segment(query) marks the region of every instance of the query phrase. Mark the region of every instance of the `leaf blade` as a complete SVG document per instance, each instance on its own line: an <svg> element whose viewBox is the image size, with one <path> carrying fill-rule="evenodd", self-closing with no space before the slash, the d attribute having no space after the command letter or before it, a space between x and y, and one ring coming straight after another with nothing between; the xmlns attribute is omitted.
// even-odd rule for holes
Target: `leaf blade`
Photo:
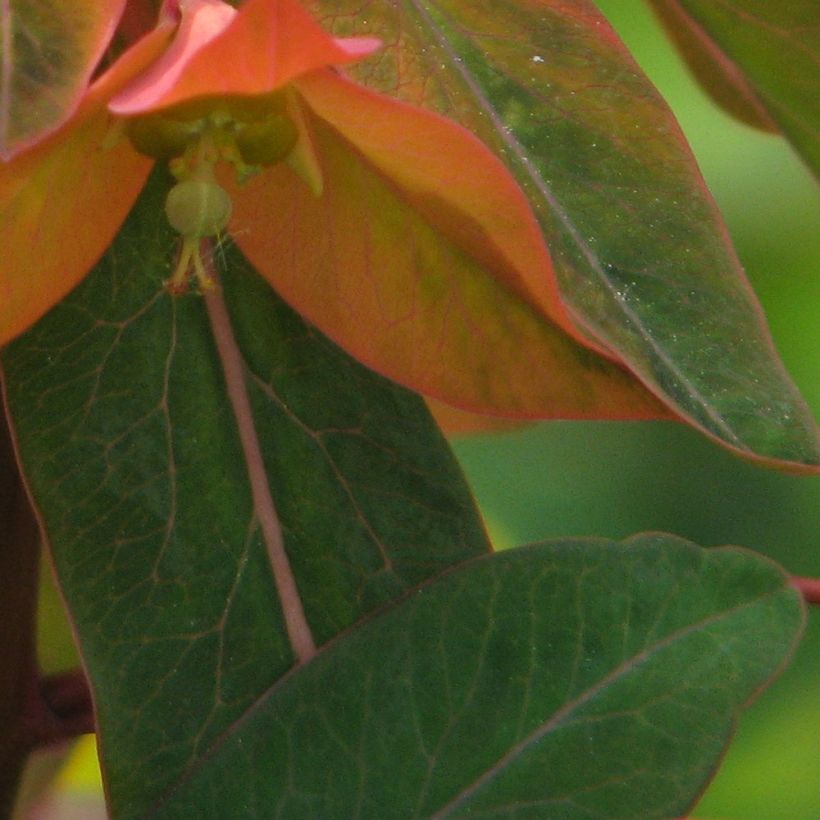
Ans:
<svg viewBox="0 0 820 820"><path fill-rule="evenodd" d="M92 683L100 729L101 752L109 796L124 816L137 816L231 721L292 664L265 549L258 532L241 452L201 302L197 297L172 299L163 288L175 243L161 206L171 181L161 169L155 173L111 250L85 282L38 325L3 351L2 360L17 442ZM462 478L420 399L384 382L351 361L288 310L231 249L225 294L238 322L251 398L286 541L312 630L320 643L440 569L490 548Z"/></svg>
<svg viewBox="0 0 820 820"><path fill-rule="evenodd" d="M407 138L395 150L401 159L405 152L419 164L430 156L431 138L443 132L478 164L488 153L447 122L361 95L350 83L327 76L305 84L305 116L322 170L323 190L317 197L285 166L274 166L242 186L222 180L234 195L234 218L230 229L237 243L277 290L293 306L367 366L412 388L466 409L519 417L622 418L662 418L669 415L623 368L566 333L567 318L549 283L549 259L538 242L537 249L511 253L516 265L507 262L514 239L530 241L528 208L508 193L506 173L496 185L492 164L479 185L497 207L514 205L500 222L511 222L517 230L496 229L504 241L496 242L484 207L460 212L426 186L429 177L414 179L411 165L404 181L379 167L371 157L390 143L378 132L403 128ZM329 96L339 96L351 112L344 121L351 137L336 130L334 119L340 104L327 102ZM368 147L359 144L355 122L362 113L362 131L378 135ZM372 121L379 115L392 119L391 128Z"/></svg>
<svg viewBox="0 0 820 820"><path fill-rule="evenodd" d="M816 3L805 0L770 6L745 0L733 0L716 4L706 4L693 0L651 0L651 4L701 84L724 109L754 125L783 133L817 177L820 173L820 106L817 102L816 88L820 77L820 38L817 34L820 18ZM723 65L723 70L717 73L701 70L701 66L706 60L710 66ZM749 109L757 110L753 116L748 116Z"/></svg>
<svg viewBox="0 0 820 820"><path fill-rule="evenodd" d="M369 2L359 16L368 22L359 32L376 33L395 46L376 63L350 67L350 74L370 87L449 116L473 131L504 161L526 191L543 230L563 293L577 322L626 365L657 396L696 427L743 456L766 464L816 472L820 453L817 425L777 356L757 302L747 282L718 213L671 113L592 4L580 0L532 4L514 0L493 4L491 15L483 6L440 0L389 8ZM357 26L351 7L314 0L312 7L336 33L347 33Z"/></svg>
<svg viewBox="0 0 820 820"><path fill-rule="evenodd" d="M12 0L0 6L0 159L5 161L44 138L69 118L81 100L93 71L109 42L125 5L125 0L88 1L67 5L49 0Z"/></svg>
<svg viewBox="0 0 820 820"><path fill-rule="evenodd" d="M300 816L458 817L463 816L676 817L691 806L720 756L736 712L786 658L802 624L801 601L783 574L766 560L732 548L704 552L678 538L656 534L617 544L601 540L563 541L504 552L457 568L335 642L315 661L282 681L216 745L202 767L166 796L156 816L176 817L211 804L219 811L230 805L250 815L262 808ZM760 625L767 651L757 651L753 624ZM401 777L394 776L396 760L402 760Z"/></svg>
<svg viewBox="0 0 820 820"><path fill-rule="evenodd" d="M142 39L94 84L75 113L62 128L24 154L0 166L0 198L3 202L3 238L6 256L0 275L0 346L19 335L78 284L105 251L133 205L154 161L137 153L123 135L115 132L104 106L120 86L151 63L164 48L171 28L163 23Z"/></svg>

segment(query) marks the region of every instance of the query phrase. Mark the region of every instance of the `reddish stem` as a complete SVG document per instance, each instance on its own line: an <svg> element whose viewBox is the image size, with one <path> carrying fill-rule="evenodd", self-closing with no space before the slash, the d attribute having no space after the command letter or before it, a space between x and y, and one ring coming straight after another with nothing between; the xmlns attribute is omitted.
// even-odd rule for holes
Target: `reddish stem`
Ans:
<svg viewBox="0 0 820 820"><path fill-rule="evenodd" d="M46 677L41 681L40 690L43 700L51 713L60 722L62 737L68 737L95 732L93 704L87 680L82 670L78 670Z"/></svg>
<svg viewBox="0 0 820 820"><path fill-rule="evenodd" d="M223 368L227 392L235 417L248 474L255 512L266 545L290 643L299 663L306 663L316 654L316 647L304 610L294 575L285 548L281 527L271 493L245 381L244 363L231 326L230 319L216 272L208 262L214 285L203 291L212 331Z"/></svg>
<svg viewBox="0 0 820 820"><path fill-rule="evenodd" d="M799 591L807 604L820 604L820 579L816 578L812 578L792 576L791 581L791 585Z"/></svg>
<svg viewBox="0 0 820 820"><path fill-rule="evenodd" d="M32 750L71 739L83 734L93 733L95 729L92 699L84 673L80 669L42 678L31 687L23 719L25 742Z"/></svg>

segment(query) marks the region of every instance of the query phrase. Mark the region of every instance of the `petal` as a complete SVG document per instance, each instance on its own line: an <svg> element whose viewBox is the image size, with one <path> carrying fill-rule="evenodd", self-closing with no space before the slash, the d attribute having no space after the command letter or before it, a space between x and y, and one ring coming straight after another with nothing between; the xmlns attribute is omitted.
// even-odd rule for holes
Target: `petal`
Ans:
<svg viewBox="0 0 820 820"><path fill-rule="evenodd" d="M112 120L105 107L112 94L164 50L171 30L165 26L151 33L130 50L94 84L72 119L50 138L0 168L0 199L3 203L2 241L4 262L0 270L0 346L22 332L67 294L80 281L108 247L142 187L153 161L136 153L125 138L112 141Z"/></svg>
<svg viewBox="0 0 820 820"><path fill-rule="evenodd" d="M237 14L236 9L221 0L196 0L196 2L186 4L181 11L181 19L172 44L162 56L111 101L110 110L115 113L124 114L147 110L152 107L152 103L168 94L179 81L180 76L192 58L212 40L226 29Z"/></svg>
<svg viewBox="0 0 820 820"><path fill-rule="evenodd" d="M112 100L110 107L113 112L125 115L153 111L196 98L265 94L283 87L302 74L327 66L347 63L360 59L378 48L380 42L372 38L337 39L327 34L295 0L249 0L238 12L220 0L194 0L182 6L182 19L178 36L164 58Z"/></svg>
<svg viewBox="0 0 820 820"><path fill-rule="evenodd" d="M531 215L519 207L521 192L496 171L497 160L469 132L439 117L370 94L326 71L324 80L310 80L309 98L318 104L320 88L345 96L337 105L372 123L372 134L356 146L315 113L306 110L325 184L319 198L285 166L277 166L234 192L235 218L231 229L238 245L281 295L335 341L370 367L416 390L465 409L517 417L622 418L669 417L669 413L617 364L599 356L572 336L559 302L553 301L549 264L540 239L534 244L529 235ZM391 161L380 159L379 127L392 139L400 167L411 156L422 169L429 162L430 178L390 175ZM432 181L447 163L436 151L443 151L454 166L466 165L470 171L462 187L461 174L447 175L439 186ZM389 128L373 121L373 117L394 116L402 128ZM369 107L378 102L384 106L378 113ZM460 211L459 197L467 197Z"/></svg>

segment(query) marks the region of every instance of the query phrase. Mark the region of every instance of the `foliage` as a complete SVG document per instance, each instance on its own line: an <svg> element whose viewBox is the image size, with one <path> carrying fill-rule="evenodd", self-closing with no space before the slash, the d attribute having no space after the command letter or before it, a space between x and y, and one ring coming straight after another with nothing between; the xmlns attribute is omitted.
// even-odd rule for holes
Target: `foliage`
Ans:
<svg viewBox="0 0 820 820"><path fill-rule="evenodd" d="M2 801L9 806L28 751L95 724L109 808L113 816L443 817L447 816L668 817L690 810L719 762L739 711L786 664L802 628L801 585L766 558L738 548L706 550L672 535L644 534L620 543L574 537L493 554L468 489L419 392L440 418L490 429L493 419L676 419L753 463L803 474L820 473L820 436L808 408L782 365L719 214L670 111L599 13L587 2L405 3L248 0L236 9L218 0L168 0L153 19L153 3L84 1L68 25L54 0L13 0L0 11L0 190L5 260L0 276L0 357L11 446L3 461L5 485L4 606L28 626L4 636ZM729 112L786 136L811 166L817 157L816 61L793 64L790 51L817 55L818 11L806 0L760 11L752 0L710 4L656 1L661 18L700 78ZM84 673L40 682L34 672L35 514L78 640ZM185 226L180 240L165 217L168 191L189 190Z"/></svg>

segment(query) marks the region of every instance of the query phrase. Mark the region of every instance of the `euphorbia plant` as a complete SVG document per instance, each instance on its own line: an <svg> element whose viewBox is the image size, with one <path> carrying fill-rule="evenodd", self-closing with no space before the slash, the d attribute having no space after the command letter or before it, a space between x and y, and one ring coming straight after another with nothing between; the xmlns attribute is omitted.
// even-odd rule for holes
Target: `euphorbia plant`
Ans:
<svg viewBox="0 0 820 820"><path fill-rule="evenodd" d="M6 406L18 464L74 624L90 689L110 807L115 816L445 816L532 807L533 816L672 816L690 807L714 768L737 710L783 663L801 627L800 599L785 573L762 558L732 548L708 552L670 536L639 536L622 545L573 539L493 556L464 485L418 393L462 410L511 418L672 418L687 422L746 458L795 471L818 472L818 428L780 363L720 220L673 118L590 3L416 4L248 0L236 9L220 0L166 1L151 28L149 2L80 3L61 21L62 4L19 1L3 11L1 325ZM78 699L38 698L27 641L9 676L8 796L26 750L92 722L77 676ZM29 597L34 547L23 526Z"/></svg>

